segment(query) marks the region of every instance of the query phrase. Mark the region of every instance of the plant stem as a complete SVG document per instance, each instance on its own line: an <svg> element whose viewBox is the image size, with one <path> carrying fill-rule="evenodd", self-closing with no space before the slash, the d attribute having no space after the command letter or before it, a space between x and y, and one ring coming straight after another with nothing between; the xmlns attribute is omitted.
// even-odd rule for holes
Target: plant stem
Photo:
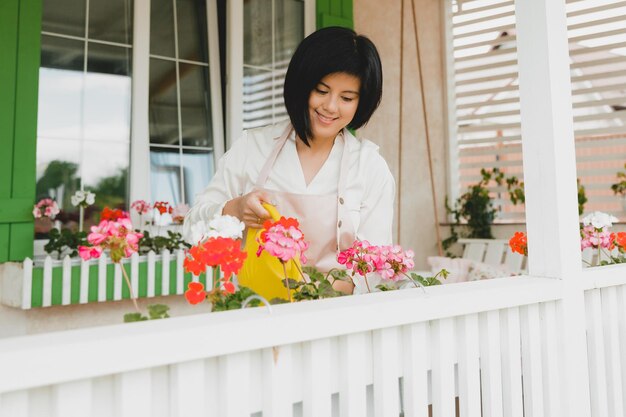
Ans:
<svg viewBox="0 0 626 417"><path fill-rule="evenodd" d="M363 276L366 284L367 290L368 288L368 293L371 293L371 290L368 282L367 275L365 275Z"/></svg>
<svg viewBox="0 0 626 417"><path fill-rule="evenodd" d="M425 288L423 284L417 282L404 272L401 273L408 278L415 286L417 288L421 288L423 292L426 292ZM439 274L438 272L433 278L436 278Z"/></svg>
<svg viewBox="0 0 626 417"><path fill-rule="evenodd" d="M292 262L294 266L295 264L296 268L305 282L306 282L306 278L297 262L293 261Z"/></svg>
<svg viewBox="0 0 626 417"><path fill-rule="evenodd" d="M289 302L292 303L293 301L291 295L291 291L289 287L289 282L287 274L285 262L281 261L281 265L282 264L285 277L285 282L288 295Z"/></svg>
<svg viewBox="0 0 626 417"><path fill-rule="evenodd" d="M218 285L220 278L220 268L219 266L215 266L214 268L213 266L212 276L213 274L213 283L212 287L215 289L216 288L218 288L219 284Z"/></svg>
<svg viewBox="0 0 626 417"><path fill-rule="evenodd" d="M138 306L136 299L130 280L124 267L122 263L120 262L119 261L119 266L121 269L126 282L135 308L138 313L142 313L141 312Z"/></svg>
<svg viewBox="0 0 626 417"><path fill-rule="evenodd" d="M601 263L601 248L602 247L598 246L598 252L597 265L598 267Z"/></svg>

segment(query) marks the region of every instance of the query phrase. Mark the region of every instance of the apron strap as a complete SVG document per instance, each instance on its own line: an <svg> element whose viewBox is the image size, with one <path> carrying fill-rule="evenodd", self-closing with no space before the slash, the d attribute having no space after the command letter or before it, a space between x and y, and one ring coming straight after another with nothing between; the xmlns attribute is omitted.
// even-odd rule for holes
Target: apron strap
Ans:
<svg viewBox="0 0 626 417"><path fill-rule="evenodd" d="M265 164L260 172L255 185L256 188L263 188L266 182L270 172L276 160L278 155L285 144L293 129L291 124L288 125L280 136L276 138L276 143L270 155L266 161Z"/></svg>

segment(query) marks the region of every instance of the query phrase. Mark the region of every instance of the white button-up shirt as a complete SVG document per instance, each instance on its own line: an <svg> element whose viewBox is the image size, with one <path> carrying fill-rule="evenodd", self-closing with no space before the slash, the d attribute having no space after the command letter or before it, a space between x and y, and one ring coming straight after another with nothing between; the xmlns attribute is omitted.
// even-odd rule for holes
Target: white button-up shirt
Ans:
<svg viewBox="0 0 626 417"><path fill-rule="evenodd" d="M356 237L376 245L387 245L392 243L392 228L395 187L395 181L385 161L378 152L378 146L370 141L356 138L351 134L339 135L327 159L316 175L307 186L297 153L294 132L279 154L264 186L269 191L273 190L298 194L319 195L337 193L338 181L343 149L342 140L347 140L347 151L350 152L346 191L344 201L354 227ZM196 196L195 204L186 216L184 231L187 237L191 226L199 220L210 220L214 215L222 213L223 208L227 201L248 193L253 190L258 177L275 145L275 141L283 132L287 125L281 124L246 131L243 135L219 161L215 175L204 191Z"/></svg>

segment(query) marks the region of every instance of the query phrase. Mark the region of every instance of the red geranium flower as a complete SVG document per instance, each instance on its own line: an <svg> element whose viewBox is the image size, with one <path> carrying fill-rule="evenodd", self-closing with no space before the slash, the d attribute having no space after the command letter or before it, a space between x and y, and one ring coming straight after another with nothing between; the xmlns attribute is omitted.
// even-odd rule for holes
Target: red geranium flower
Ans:
<svg viewBox="0 0 626 417"><path fill-rule="evenodd" d="M227 293L234 294L235 292L235 287L233 283L229 280L224 280L222 284L222 286L223 290Z"/></svg>
<svg viewBox="0 0 626 417"><path fill-rule="evenodd" d="M516 232L509 242L509 245L513 253L517 253L528 256L527 237L525 233L521 232Z"/></svg>
<svg viewBox="0 0 626 417"><path fill-rule="evenodd" d="M626 249L626 232L618 232L611 235L615 235L613 236L615 237L610 240L613 242L619 247L620 251L625 251Z"/></svg>
<svg viewBox="0 0 626 417"><path fill-rule="evenodd" d="M204 285L199 282L190 282L188 285L188 289L185 293L185 296L188 302L193 305L198 304L205 300L207 295L206 291L204 291Z"/></svg>
<svg viewBox="0 0 626 417"><path fill-rule="evenodd" d="M103 220L116 221L122 218L129 218L129 217L128 213L120 209L110 209L109 207L105 207L102 212L101 215L101 221Z"/></svg>
<svg viewBox="0 0 626 417"><path fill-rule="evenodd" d="M240 249L240 240L236 240L231 238L215 237L211 237L206 241L194 246L190 248L184 261L184 268L186 272L190 272L197 276L206 271L207 267L217 268L218 266L223 271L224 276L221 280L221 290L231 294L235 292L235 286L230 280L232 274L237 274L240 270L248 254ZM201 295L191 293L193 283L189 283L190 289L184 294L191 304L195 304L201 301L197 301ZM197 292L202 289L203 298L206 295L203 285L201 288L196 285L193 289Z"/></svg>
<svg viewBox="0 0 626 417"><path fill-rule="evenodd" d="M155 202L154 207L154 208L158 210L160 214L168 213L171 214L173 209L172 208L169 204L170 203L162 201L160 202Z"/></svg>

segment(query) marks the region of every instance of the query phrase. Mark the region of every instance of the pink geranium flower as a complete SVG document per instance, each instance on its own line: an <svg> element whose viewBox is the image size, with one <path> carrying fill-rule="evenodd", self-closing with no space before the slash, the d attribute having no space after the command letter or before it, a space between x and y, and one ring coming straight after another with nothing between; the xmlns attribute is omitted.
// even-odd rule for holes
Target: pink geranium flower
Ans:
<svg viewBox="0 0 626 417"><path fill-rule="evenodd" d="M35 218L47 217L53 219L60 211L58 206L56 202L50 198L46 198L41 200L36 204L34 206L32 213Z"/></svg>
<svg viewBox="0 0 626 417"><path fill-rule="evenodd" d="M131 221L126 217L121 217L115 220L103 220L96 226L91 226L91 232L87 237L87 241L92 245L91 247L83 246L79 247L79 255L85 260L99 257L104 249L109 250L111 258L115 263L120 262L122 258L129 257L134 253L138 251L138 243L143 234L133 231L133 227Z"/></svg>
<svg viewBox="0 0 626 417"><path fill-rule="evenodd" d="M174 222L182 223L183 222L186 215L189 211L190 209L189 205L181 203L174 207L171 214Z"/></svg>
<svg viewBox="0 0 626 417"><path fill-rule="evenodd" d="M352 247L340 252L337 257L337 261L348 269L352 271L352 276L358 274L365 277L365 281L369 291L369 284L367 280L367 274L374 272L378 273L385 280L396 281L401 279L406 276L408 271L414 267L414 253L410 250L405 251L398 245L376 246L371 244L367 241L362 241L356 240Z"/></svg>
<svg viewBox="0 0 626 417"><path fill-rule="evenodd" d="M259 256L264 249L271 255L278 258L283 262L299 257L301 263L306 263L307 259L304 253L308 247L308 243L304 239L304 235L299 228L299 224L297 219L281 217L278 221L274 222L267 220L263 226L264 229L259 238L259 249L256 256Z"/></svg>
<svg viewBox="0 0 626 417"><path fill-rule="evenodd" d="M130 207L136 211L139 215L143 215L149 213L152 208L151 205L144 200L137 200L132 203Z"/></svg>

